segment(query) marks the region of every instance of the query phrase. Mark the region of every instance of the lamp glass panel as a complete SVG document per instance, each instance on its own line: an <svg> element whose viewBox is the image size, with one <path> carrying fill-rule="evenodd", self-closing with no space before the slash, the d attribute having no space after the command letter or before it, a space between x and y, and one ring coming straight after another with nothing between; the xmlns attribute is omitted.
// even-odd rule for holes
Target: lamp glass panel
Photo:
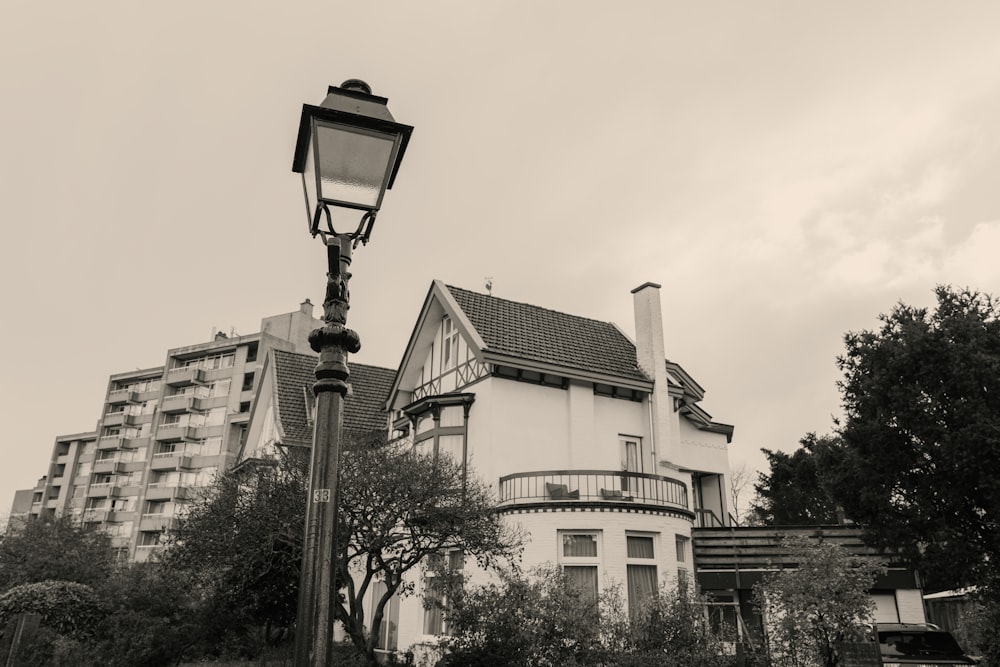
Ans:
<svg viewBox="0 0 1000 667"><path fill-rule="evenodd" d="M315 162L313 158L313 148L311 145L306 153L306 158L302 173L303 186L307 216L307 223L311 229L312 221L318 202L317 197L317 179L315 169Z"/></svg>
<svg viewBox="0 0 1000 667"><path fill-rule="evenodd" d="M335 124L317 121L315 128L315 140L317 144L318 178L321 199L336 204L345 204L373 210L379 207L395 152L397 135L376 132Z"/></svg>

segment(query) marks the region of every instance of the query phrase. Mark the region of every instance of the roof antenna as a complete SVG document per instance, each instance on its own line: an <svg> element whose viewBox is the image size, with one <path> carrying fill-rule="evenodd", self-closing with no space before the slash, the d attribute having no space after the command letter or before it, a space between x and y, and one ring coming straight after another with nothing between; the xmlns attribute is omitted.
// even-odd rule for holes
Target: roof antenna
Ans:
<svg viewBox="0 0 1000 667"><path fill-rule="evenodd" d="M488 276L484 278L485 282L485 286L490 296L492 296L493 278L492 276Z"/></svg>

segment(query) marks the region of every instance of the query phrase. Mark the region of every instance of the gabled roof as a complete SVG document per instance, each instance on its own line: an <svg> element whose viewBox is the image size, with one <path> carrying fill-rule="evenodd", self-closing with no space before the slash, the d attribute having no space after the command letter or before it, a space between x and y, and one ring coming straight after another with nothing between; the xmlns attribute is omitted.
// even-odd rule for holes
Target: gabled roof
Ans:
<svg viewBox="0 0 1000 667"><path fill-rule="evenodd" d="M312 446L312 407L314 400L312 386L315 381L314 371L318 360L317 356L274 349L270 352L273 356L276 392L275 399L275 419L279 424L284 437L282 444L296 446ZM387 429L386 400L396 372L391 369L350 362L350 391L344 403L344 417L343 428L350 431L367 432Z"/></svg>
<svg viewBox="0 0 1000 667"><path fill-rule="evenodd" d="M614 324L559 312L528 304L512 301L447 285L447 289L486 345L484 352L491 352L520 359L541 362L571 369L642 381L650 381L638 367L635 346Z"/></svg>

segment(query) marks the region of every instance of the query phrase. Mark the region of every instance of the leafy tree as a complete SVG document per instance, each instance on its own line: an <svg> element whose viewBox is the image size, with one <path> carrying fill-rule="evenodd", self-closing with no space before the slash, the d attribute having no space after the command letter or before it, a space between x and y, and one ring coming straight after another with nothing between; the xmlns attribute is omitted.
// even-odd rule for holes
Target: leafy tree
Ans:
<svg viewBox="0 0 1000 667"><path fill-rule="evenodd" d="M470 587L462 576L450 578L447 585L449 604L445 610L451 635L442 638L442 647L448 652L441 664L449 666L505 667L512 664L521 667L561 666L672 667L725 667L732 663L723 653L722 636L711 628L705 609L705 600L690 587L674 588L664 587L647 601L633 619L629 616L620 585L607 581L598 599L590 592L575 587L558 566L543 565L524 573L514 570L506 571L492 582Z"/></svg>
<svg viewBox="0 0 1000 667"><path fill-rule="evenodd" d="M386 606L393 595L406 595L414 590L414 574L428 558L458 548L487 568L518 555L521 540L494 511L495 499L490 489L445 456L437 459L385 443L380 434L362 438L355 433L341 457L338 550L341 554L337 581L344 583L341 593L334 601L334 616L341 622L356 650L374 666L376 643ZM181 519L163 559L166 566L190 574L204 592L218 626L224 616L229 625L217 627L219 634L233 636L256 624L271 629L291 626L296 609L303 538L308 469L307 452L291 451L279 456L275 465L232 470L220 475L212 489ZM381 583L371 618L367 618L364 602L376 581Z"/></svg>
<svg viewBox="0 0 1000 667"><path fill-rule="evenodd" d="M757 495L751 508L755 523L766 525L804 525L836 523L838 519L838 507L820 465L820 461L831 448L837 445L837 436L818 436L813 432L800 439L801 448L790 454L762 449L768 460L770 473L759 473L755 488Z"/></svg>
<svg viewBox="0 0 1000 667"><path fill-rule="evenodd" d="M840 434L842 442L825 465L831 486L847 515L866 527L880 544L900 547L920 566L930 587L948 588L985 582L1000 559L1000 311L996 299L978 292L938 286L936 310L899 304L887 315L880 315L881 327L845 335L846 352L838 360L845 418Z"/></svg>
<svg viewBox="0 0 1000 667"><path fill-rule="evenodd" d="M98 622L104 615L106 611L101 599L90 586L73 582L61 581L42 581L15 586L0 596L0 627L4 626L11 619L22 613L32 613L41 615L41 624L60 634L76 637L89 636Z"/></svg>
<svg viewBox="0 0 1000 667"><path fill-rule="evenodd" d="M169 545L163 556L163 564L169 570L186 575L202 594L207 617L204 630L219 643L238 636L244 644L253 645L260 640L245 634L260 627L265 644L280 641L294 622L297 600L299 571L302 554L303 524L308 472L307 452L283 452L275 465L255 465L229 470L219 475L207 492L191 505L168 536Z"/></svg>
<svg viewBox="0 0 1000 667"><path fill-rule="evenodd" d="M109 537L105 533L83 527L70 516L31 518L5 535L0 543L0 591L21 584L48 581L66 581L95 586L104 582L114 570L114 555Z"/></svg>
<svg viewBox="0 0 1000 667"><path fill-rule="evenodd" d="M624 667L724 667L735 663L735 656L729 657L724 655L724 640L734 641L736 637L725 637L726 628L713 629L706 611L706 601L691 585L678 588L662 587L658 595L648 601L630 625L630 647L614 664Z"/></svg>
<svg viewBox="0 0 1000 667"><path fill-rule="evenodd" d="M573 586L560 569L554 566L540 566L525 574L513 569L501 572L496 581L469 588L461 577L448 580L446 588L449 604L445 611L450 634L441 640L448 653L444 664L457 666L502 667L513 665L528 667L591 664L588 659L600 650L601 622L601 601L594 598L592 593ZM618 605L617 616L622 616Z"/></svg>
<svg viewBox="0 0 1000 667"><path fill-rule="evenodd" d="M335 618L341 622L355 646L375 665L375 648L386 606L393 595L405 595L413 591L417 569L429 559L457 550L474 559L482 569L490 570L512 561L520 555L521 537L495 511L495 494L488 486L447 456L434 457L406 447L362 445L345 450L342 460L338 539L347 538L340 544L342 576L346 585L342 596L334 605ZM374 600L372 618L367 620L363 603L369 590L376 581L383 583L382 595Z"/></svg>
<svg viewBox="0 0 1000 667"><path fill-rule="evenodd" d="M878 574L884 571L884 565L870 558L854 556L835 543L796 536L785 538L781 547L797 565L792 569L785 569L766 575L754 588L756 601L760 608L767 628L767 641L773 662L790 667L818 663L824 667L836 667L841 664L838 643L864 641L875 609L869 593Z"/></svg>
<svg viewBox="0 0 1000 667"><path fill-rule="evenodd" d="M163 667L176 664L185 653L203 637L204 616L191 593L190 580L156 562L135 564L119 572L100 590L106 602L106 614L96 628L96 637L90 643L91 654L95 656L95 663L104 666L126 666Z"/></svg>

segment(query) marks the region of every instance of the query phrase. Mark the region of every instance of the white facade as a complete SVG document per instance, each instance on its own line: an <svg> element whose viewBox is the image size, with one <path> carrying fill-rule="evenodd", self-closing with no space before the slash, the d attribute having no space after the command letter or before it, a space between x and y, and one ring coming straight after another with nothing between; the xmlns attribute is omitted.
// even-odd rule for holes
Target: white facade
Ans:
<svg viewBox="0 0 1000 667"><path fill-rule="evenodd" d="M433 283L388 399L395 429L419 448L452 454L498 491L498 502L508 521L521 525L527 537L522 565L559 564L599 589L613 581L636 592L692 574L691 528L700 523L729 524L724 490L728 471L727 447L733 428L713 422L697 405L704 391L677 366L664 360L658 286L648 283L635 291L637 344L631 342L615 326ZM399 648L429 640L420 602L404 600L396 618Z"/></svg>

